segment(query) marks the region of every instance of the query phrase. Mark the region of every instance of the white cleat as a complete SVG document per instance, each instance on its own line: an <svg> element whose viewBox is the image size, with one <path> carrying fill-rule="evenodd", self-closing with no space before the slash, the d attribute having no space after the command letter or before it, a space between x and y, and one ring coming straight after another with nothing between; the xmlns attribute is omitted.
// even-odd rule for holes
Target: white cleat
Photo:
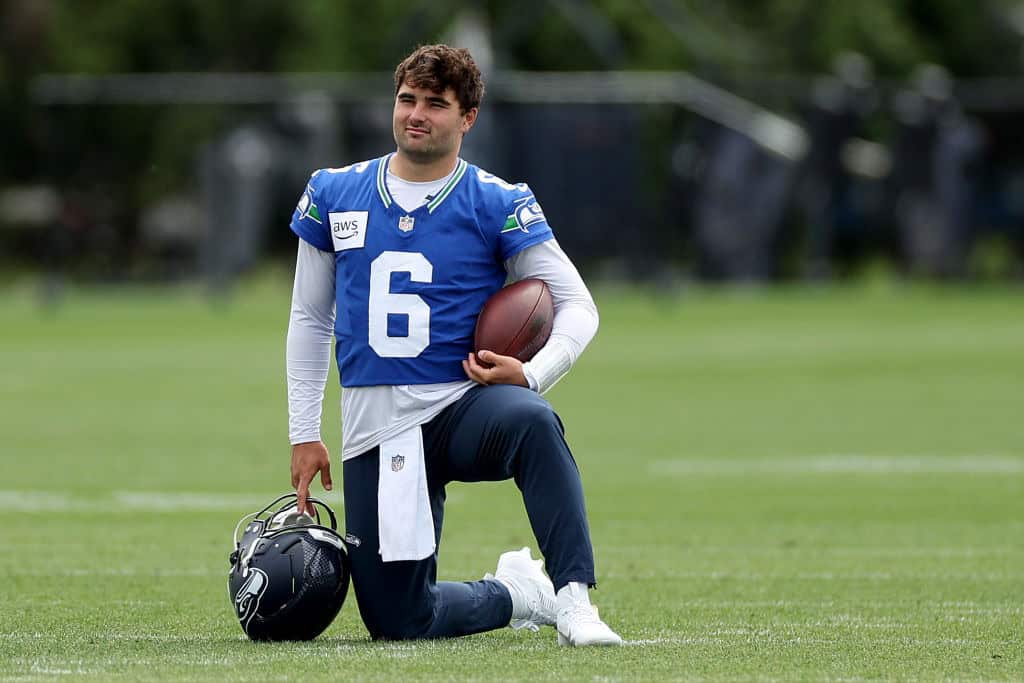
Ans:
<svg viewBox="0 0 1024 683"><path fill-rule="evenodd" d="M532 560L529 548L525 547L520 550L503 553L499 558L494 578L504 584L509 591L513 605L511 627L516 630L526 628L532 631L538 631L541 625L556 625L556 600L553 585L542 569L543 560Z"/></svg>
<svg viewBox="0 0 1024 683"><path fill-rule="evenodd" d="M599 617L595 608L590 603L587 585L575 582L571 582L558 591L556 627L558 634L558 644L562 646L618 646L623 644L622 638L608 627Z"/></svg>

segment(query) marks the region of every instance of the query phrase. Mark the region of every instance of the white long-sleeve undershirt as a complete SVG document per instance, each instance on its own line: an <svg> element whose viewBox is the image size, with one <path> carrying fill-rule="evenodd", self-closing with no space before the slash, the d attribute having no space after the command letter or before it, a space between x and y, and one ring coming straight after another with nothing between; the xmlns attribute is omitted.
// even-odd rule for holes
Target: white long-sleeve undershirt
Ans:
<svg viewBox="0 0 1024 683"><path fill-rule="evenodd" d="M293 444L319 440L323 396L329 370L335 311L335 256L300 240L298 251L286 353L289 412L289 440ZM555 311L552 333L548 342L523 369L532 389L544 393L567 373L596 333L599 321L596 306L578 271L554 239L526 248L505 262L510 282L533 277L545 280L551 292ZM343 459L352 457L413 426L427 422L471 388L475 382L468 380L424 385L392 385L345 388L342 393Z"/></svg>
<svg viewBox="0 0 1024 683"><path fill-rule="evenodd" d="M324 391L330 368L336 302L334 293L335 267L334 255L317 249L302 239L299 244L286 346L286 368L289 410L289 436L292 444L320 440L321 409Z"/></svg>
<svg viewBox="0 0 1024 683"><path fill-rule="evenodd" d="M554 309L552 331L547 344L522 368L531 388L543 395L567 373L597 332L599 321L598 311L591 295L577 269L556 241L552 239L530 247L515 255L505 262L510 281L537 278L543 280L551 291Z"/></svg>

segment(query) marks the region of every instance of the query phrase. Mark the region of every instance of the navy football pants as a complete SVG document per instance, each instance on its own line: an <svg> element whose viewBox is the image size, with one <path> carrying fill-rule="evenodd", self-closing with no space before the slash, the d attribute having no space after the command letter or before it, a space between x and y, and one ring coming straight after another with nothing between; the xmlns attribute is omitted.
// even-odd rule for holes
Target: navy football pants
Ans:
<svg viewBox="0 0 1024 683"><path fill-rule="evenodd" d="M469 482L514 479L522 493L528 516L556 591L570 581L595 584L594 564L579 472L563 436L563 426L549 404L533 391L512 385L476 386L423 427L428 489L435 528L435 540L440 547L446 485L451 481ZM484 580L460 583L436 581L437 553L420 561L382 562L379 552L377 502L379 454L377 447L343 463L346 532L360 541L348 543L354 589L362 618L372 638L399 639L452 637L495 629L509 624L512 606L507 589L498 581Z"/></svg>

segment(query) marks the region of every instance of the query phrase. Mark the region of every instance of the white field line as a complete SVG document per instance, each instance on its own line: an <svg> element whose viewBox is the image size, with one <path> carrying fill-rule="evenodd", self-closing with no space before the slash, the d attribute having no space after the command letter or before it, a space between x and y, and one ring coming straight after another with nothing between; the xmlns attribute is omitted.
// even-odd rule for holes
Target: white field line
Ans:
<svg viewBox="0 0 1024 683"><path fill-rule="evenodd" d="M0 489L0 512L17 512L51 514L55 512L126 513L143 512L230 512L240 517L245 514L256 512L280 494L249 494L176 491L132 491L120 490L94 496L85 496L62 491ZM337 509L343 505L343 497L340 491L317 492L316 496Z"/></svg>
<svg viewBox="0 0 1024 683"><path fill-rule="evenodd" d="M652 570L626 573L607 571L603 573L604 577L634 581L642 580L678 580L690 581L696 580L766 582L782 579L791 580L828 582L851 581L880 582L930 580L935 581L983 581L987 582L1024 581L1024 571L996 571L978 572L967 570L953 570L921 571L913 568L903 572L875 571L843 571L757 572L709 569L704 571ZM123 567L34 567L12 566L0 570L2 576L59 577L162 577L193 577L226 576L228 567L179 567L157 566Z"/></svg>
<svg viewBox="0 0 1024 683"><path fill-rule="evenodd" d="M47 607L61 607L72 608L76 610L80 608L80 601L56 599L48 600L40 600L29 597L17 597L4 603L4 607L17 607L22 606L36 609ZM172 604L169 600L111 600L103 603L106 608L115 607L139 609L149 609L168 606ZM0 633L0 638L4 637Z"/></svg>
<svg viewBox="0 0 1024 683"><path fill-rule="evenodd" d="M95 674L100 670L93 668L86 668L82 666L82 660L76 660L60 661L55 663L42 660L34 660L27 664L27 673L14 676L0 676L0 682L9 683L16 681L28 681L51 680L55 677L78 676Z"/></svg>
<svg viewBox="0 0 1024 683"><path fill-rule="evenodd" d="M169 568L165 566L153 567L86 568L48 568L44 569L15 567L0 570L0 577L22 576L29 577L63 577L67 578L80 577L150 577L154 578L167 577L208 577L215 576L227 578L228 568L219 569L207 568Z"/></svg>
<svg viewBox="0 0 1024 683"><path fill-rule="evenodd" d="M940 571L923 572L908 568L906 572L859 571L843 572L781 572L773 573L730 571L654 571L622 573L613 571L603 572L601 576L629 581L646 580L662 581L683 580L691 581L698 580L759 582L770 582L782 579L787 580L834 582L858 581L873 582L908 581L917 582L922 580L937 581L956 581L1013 582L1024 581L1024 572L996 572Z"/></svg>
<svg viewBox="0 0 1024 683"><path fill-rule="evenodd" d="M814 456L770 458L683 458L654 461L648 465L648 472L654 476L783 474L792 475L871 474L989 474L1012 475L1024 474L1024 456L1016 455L982 454L962 456L919 455L834 454L823 454Z"/></svg>
<svg viewBox="0 0 1024 683"><path fill-rule="evenodd" d="M1024 582L1024 573L981 573L963 572L923 573L909 571L903 574L881 572L841 573L822 572L814 573L778 574L736 573L724 572L702 572L621 574L613 572L605 572L604 577L625 580L701 580L755 582L770 582L782 579L812 582L836 582L859 581L874 583L927 580L932 581L968 581L994 583L1003 582ZM63 577L67 578L86 577L218 577L227 575L227 570L198 568L192 569L140 568L97 569L37 570L13 568L2 572L3 576L44 577Z"/></svg>
<svg viewBox="0 0 1024 683"><path fill-rule="evenodd" d="M789 557L803 553L812 553L816 555L832 555L866 557L902 558L921 557L960 558L971 558L1008 556L1024 554L1024 546L953 547L937 546L910 546L906 547L892 546L840 546L836 547L813 545L786 547L782 546L732 545L714 545L696 544L685 550L692 555L724 555L737 554L745 556L758 555L783 555ZM601 554L606 556L617 555L634 557L641 551L648 551L659 548L665 556L681 552L679 545L663 544L646 544L642 546L609 546L601 549Z"/></svg>
<svg viewBox="0 0 1024 683"><path fill-rule="evenodd" d="M1012 607L1000 604L993 605L967 601L915 601L904 605L897 601L875 602L846 601L840 602L832 600L815 601L789 600L724 600L694 599L673 603L685 608L720 609L730 610L765 609L775 608L780 610L791 609L827 611L856 609L865 611L890 610L897 608L901 610L931 610L955 615L1018 616L1024 615L1024 607L1018 606Z"/></svg>
<svg viewBox="0 0 1024 683"><path fill-rule="evenodd" d="M622 573L614 571L602 572L605 578L629 581L708 581L772 582L782 579L812 582L835 582L858 581L878 583L908 581L922 581L1024 582L1024 572L1010 572L935 571L925 572L909 569L905 572L863 571L835 572L826 571L814 572L780 572L774 573L719 570L695 571L650 571ZM58 568L18 567L7 567L0 572L0 577L24 576L31 577L195 577L227 576L228 567L216 567L170 568L166 566L101 568L78 567L68 568Z"/></svg>
<svg viewBox="0 0 1024 683"><path fill-rule="evenodd" d="M85 675L93 672L79 665L74 668L57 668L50 666L33 663L30 669L31 673L36 674L40 674L49 676L56 675L60 676L81 675Z"/></svg>
<svg viewBox="0 0 1024 683"><path fill-rule="evenodd" d="M834 628L836 624L829 621L789 623L783 632L773 629L751 629L739 628L713 629L698 635L670 635L624 640L625 644L635 646L672 646L745 642L752 643L828 644L840 642L846 635L838 633L831 637L795 635L792 628ZM221 638L210 635L176 635L148 633L118 633L90 632L87 637L94 642L146 642L196 644L221 642ZM335 648L349 652L360 651L378 657L382 655L391 658L412 658L419 655L431 654L436 650L421 643L414 643L398 648L385 643L375 643L368 640ZM893 638L901 644L931 646L965 646L979 644L991 644L991 640L983 638L919 638L909 635L895 635L876 639L858 640L862 643L890 644ZM0 633L0 640L19 642L56 640L67 640L52 633L12 634ZM74 660L66 664L84 664L84 660ZM239 653L239 658L248 659L250 653ZM234 663L234 658L226 658L223 663ZM536 638L545 638L546 633Z"/></svg>
<svg viewBox="0 0 1024 683"><path fill-rule="evenodd" d="M746 635L724 636L707 635L699 636L654 638L631 640L625 640L625 644L639 646L662 645L713 645L742 643L749 644L814 645L836 645L844 642L848 633L837 634L833 637L806 636L787 634L761 633L751 633ZM881 638L858 638L856 642L860 645L892 646L895 642L902 646L931 647L971 647L992 645L992 640L981 638L919 638L905 635L889 634ZM795 624L794 626L813 626L802 624Z"/></svg>

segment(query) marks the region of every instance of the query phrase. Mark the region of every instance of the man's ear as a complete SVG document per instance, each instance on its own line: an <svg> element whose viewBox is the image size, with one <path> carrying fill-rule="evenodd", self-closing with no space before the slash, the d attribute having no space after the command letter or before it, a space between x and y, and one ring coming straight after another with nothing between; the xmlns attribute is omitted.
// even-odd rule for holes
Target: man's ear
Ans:
<svg viewBox="0 0 1024 683"><path fill-rule="evenodd" d="M463 114L462 133L465 134L471 129L475 122L479 111L477 107L473 107Z"/></svg>

